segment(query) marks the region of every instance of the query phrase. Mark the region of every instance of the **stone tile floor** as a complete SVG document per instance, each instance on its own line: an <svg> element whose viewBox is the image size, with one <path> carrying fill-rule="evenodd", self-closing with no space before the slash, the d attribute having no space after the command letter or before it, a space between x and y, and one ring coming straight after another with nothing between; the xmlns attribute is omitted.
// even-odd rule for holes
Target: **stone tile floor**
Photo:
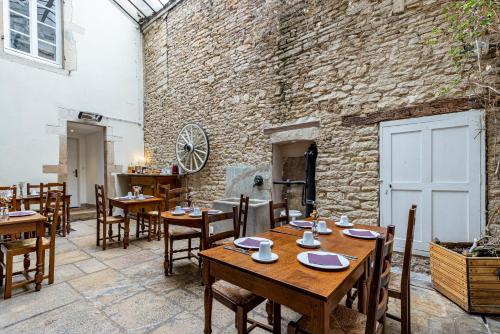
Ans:
<svg viewBox="0 0 500 334"><path fill-rule="evenodd" d="M104 252L95 246L95 221L82 221L73 223L74 230L68 238L59 237L56 244L56 283L50 286L45 284L38 294L31 289L17 289L10 300L0 299L0 333L203 333L203 291L197 265L187 260L175 262L173 276L167 277L163 276L163 241L132 240L130 247L126 251L117 244ZM412 327L414 333L500 333L500 318L484 317L467 314L431 288L428 276L418 274L413 276L412 299ZM235 333L233 313L214 301L213 333ZM287 322L298 318L298 314L284 307L282 327L285 334ZM264 305L262 305L251 313L252 318L265 321ZM387 333L399 333L398 323L388 320ZM388 309L394 313L398 313L398 304L392 301ZM21 266L21 257L16 263L17 268ZM253 333L265 333L256 329Z"/></svg>

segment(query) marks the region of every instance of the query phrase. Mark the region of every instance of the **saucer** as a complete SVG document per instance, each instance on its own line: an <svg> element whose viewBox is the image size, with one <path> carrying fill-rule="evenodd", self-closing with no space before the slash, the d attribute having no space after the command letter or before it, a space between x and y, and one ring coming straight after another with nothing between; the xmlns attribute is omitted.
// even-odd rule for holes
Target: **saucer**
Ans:
<svg viewBox="0 0 500 334"><path fill-rule="evenodd" d="M342 228L352 227L355 225L352 223L342 224L339 222L335 222L335 225Z"/></svg>
<svg viewBox="0 0 500 334"><path fill-rule="evenodd" d="M327 235L332 233L333 232L332 229L326 228L326 229L322 231L318 230L318 234L323 235Z"/></svg>
<svg viewBox="0 0 500 334"><path fill-rule="evenodd" d="M313 244L312 245L303 243L303 239L297 239L296 242L300 247L307 248L319 248L321 244L321 242L315 239Z"/></svg>
<svg viewBox="0 0 500 334"><path fill-rule="evenodd" d="M277 254L273 253L271 253L271 258L269 259L261 259L259 256L259 252L256 252L251 254L251 258L255 261L261 263L272 263L278 260L279 256Z"/></svg>
<svg viewBox="0 0 500 334"><path fill-rule="evenodd" d="M198 218L203 216L202 215L201 213L197 215L193 213L189 213L189 216L194 218Z"/></svg>
<svg viewBox="0 0 500 334"><path fill-rule="evenodd" d="M170 212L174 215L178 215L176 216L180 215L184 215L185 213L185 212L181 210L182 211L172 211Z"/></svg>

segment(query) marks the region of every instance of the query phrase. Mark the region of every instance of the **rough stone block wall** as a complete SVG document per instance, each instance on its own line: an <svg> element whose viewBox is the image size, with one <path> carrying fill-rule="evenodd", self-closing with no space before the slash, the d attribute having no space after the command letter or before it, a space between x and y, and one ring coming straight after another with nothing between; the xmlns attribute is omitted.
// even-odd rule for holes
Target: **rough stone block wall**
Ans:
<svg viewBox="0 0 500 334"><path fill-rule="evenodd" d="M369 116L412 105L424 104L435 100L437 92L453 80L454 71L444 49L430 49L424 45L434 27L444 26L443 1L410 1L403 11L395 12L393 0L368 1L294 0L184 0L163 19L157 20L145 33L145 143L147 153L155 164L171 163L174 158L174 144L178 132L185 123L194 122L201 124L207 131L211 141L211 154L209 162L201 172L189 177L188 183L196 189L199 200L207 204L224 195L225 166L242 164L259 166L272 164L272 146L263 131L266 127L291 122L305 116L313 116L321 121L320 135L317 141L319 152L317 164L317 200L321 215L337 217L345 213L356 223L377 224L379 199L378 189L379 165L378 124L349 124L341 120L348 116ZM487 117L488 209L500 204L499 194L500 180L495 174L494 145L500 126L494 117ZM469 93L458 89L450 93L450 98L468 97ZM456 111L453 106L444 112Z"/></svg>

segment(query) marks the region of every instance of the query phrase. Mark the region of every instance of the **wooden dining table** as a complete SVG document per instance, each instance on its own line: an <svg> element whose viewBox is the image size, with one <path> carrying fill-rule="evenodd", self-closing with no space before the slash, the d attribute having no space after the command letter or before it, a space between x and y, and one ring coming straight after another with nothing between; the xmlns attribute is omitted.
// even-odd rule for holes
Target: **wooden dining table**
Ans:
<svg viewBox="0 0 500 334"><path fill-rule="evenodd" d="M63 236L66 236L66 233L70 235L71 229L70 204L71 200L71 194L66 194L65 199L66 205L63 209ZM25 195L25 196L17 198L19 208L21 207L20 204L23 203L26 210L29 210L31 205L39 204L40 199L40 195Z"/></svg>
<svg viewBox="0 0 500 334"><path fill-rule="evenodd" d="M0 221L0 235L12 235L25 233L36 232L36 260L35 283L36 292L40 290L43 279L43 243L42 239L45 235L45 224L48 218L38 213L36 213L28 216L16 217L9 217L9 219L5 221Z"/></svg>
<svg viewBox="0 0 500 334"><path fill-rule="evenodd" d="M126 250L130 242L130 213L137 213L143 210L150 209L155 210L161 213L164 199L157 197L147 197L143 199L129 199L125 197L117 197L113 198L108 198L109 204L108 209L111 214L114 206L123 210L124 222L124 238L123 245Z"/></svg>
<svg viewBox="0 0 500 334"><path fill-rule="evenodd" d="M312 334L329 333L329 321L331 313L351 288L359 281L358 306L360 310L366 310L367 281L370 259L375 247L375 241L359 239L347 236L342 233L342 228L335 226L334 221L327 221L327 225L333 232L329 235L320 235L321 250L346 254L357 257L357 260L350 260L349 268L338 271L324 271L311 268L300 263L296 258L299 253L311 250L303 248L297 245L296 240L302 237L303 231L293 229L288 225L279 227L256 236L272 240L274 244L271 250L280 257L275 263L267 264L258 263L252 260L250 256L225 249L221 246L202 251L200 255L203 260L203 281L205 285L205 334L211 333L212 285L216 280L222 279L272 301L277 304L284 305L301 314L310 316L312 320ZM387 229L380 227L355 224L354 228L362 228L385 233Z"/></svg>

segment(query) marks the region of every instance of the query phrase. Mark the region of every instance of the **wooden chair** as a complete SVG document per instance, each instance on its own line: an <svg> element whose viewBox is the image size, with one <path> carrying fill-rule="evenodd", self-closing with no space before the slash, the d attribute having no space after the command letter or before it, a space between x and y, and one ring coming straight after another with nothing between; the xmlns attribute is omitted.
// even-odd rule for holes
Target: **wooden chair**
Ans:
<svg viewBox="0 0 500 334"><path fill-rule="evenodd" d="M290 221L290 217L289 214L288 203L286 199L284 202L280 203L273 203L273 201L269 201L270 223L271 229L275 228L279 223L280 226L283 222L287 225ZM281 209L285 209L285 216L281 216ZM279 210L278 214L276 217L275 212L277 210Z"/></svg>
<svg viewBox="0 0 500 334"><path fill-rule="evenodd" d="M139 222L141 222L142 232L145 232L146 227L148 230L148 241L151 241L151 237L156 237L159 242L161 239L161 222L159 218L160 213L155 210L150 210L152 211L138 212L137 216L136 237L139 237L138 233L139 229ZM164 206L162 207L167 208L167 201L165 193L170 189L170 185L158 183L155 191L154 196L165 199Z"/></svg>
<svg viewBox="0 0 500 334"><path fill-rule="evenodd" d="M29 275L30 272L36 271L36 268L30 269L30 262L29 257L30 253L36 252L36 238L26 238L22 240L15 240L9 241L1 245L0 250L0 266L3 268L0 272L0 283L3 279L3 270L5 270L5 278L4 299L10 298L12 293L13 288L24 286L34 282L34 278ZM50 239L42 238L44 251L42 255L44 272L45 274L45 250L49 249L49 271L48 275L44 275L44 279L48 278L49 284L54 283L55 269L55 243L57 231L57 227L60 222L60 213L61 193L49 191L46 196L46 201L43 212L46 217L52 217L51 221L47 220L47 227L50 232ZM20 255L24 255L24 270L17 272L13 272L13 258ZM14 275L23 275L25 280L15 284L11 283Z"/></svg>
<svg viewBox="0 0 500 334"><path fill-rule="evenodd" d="M196 258L199 262L200 267L202 265L198 256L192 253L193 250L199 249L199 247L192 247L192 239L200 239L201 244L201 231L195 228L173 225L169 227L168 235L169 241L169 273L173 274L173 262L178 260ZM175 208L175 206L184 204L191 207L191 198L190 194L192 190L190 187L170 189L164 185L165 195L165 207L167 211ZM188 247L174 250L174 242L178 240L185 240L188 239ZM175 258L173 257L174 253L178 253L180 252L187 252L186 256L179 257Z"/></svg>
<svg viewBox="0 0 500 334"><path fill-rule="evenodd" d="M391 278L389 288L389 297L399 299L401 300L401 317L398 317L389 313L388 312L387 317L401 322L401 334L411 334L410 301L410 272L413 240L417 205L413 205L409 210L405 246L403 258L402 275L391 273Z"/></svg>
<svg viewBox="0 0 500 334"><path fill-rule="evenodd" d="M110 209L108 213L106 202L105 190L103 185L95 185L96 207L96 224L97 228L96 241L96 245L99 246L102 240L102 249L106 250L107 246L107 242L108 238L111 242L116 236L119 242L121 239L121 235L120 231L126 229L121 225L125 223L124 217L120 215L113 215ZM116 235L113 235L112 225L118 224L118 230ZM102 226L102 239L100 234L101 230L101 224ZM109 230L107 229L109 224Z"/></svg>
<svg viewBox="0 0 500 334"><path fill-rule="evenodd" d="M67 197L67 191L66 182L62 182L60 183L48 183L43 186L48 190L46 191L56 191L60 192L61 196L60 214L62 218L60 226L58 227L58 231L63 237L70 233L69 210L69 205Z"/></svg>
<svg viewBox="0 0 500 334"><path fill-rule="evenodd" d="M382 333L385 325L388 296L388 288L390 277L392 248L394 239L387 240L384 236L379 236L376 240L376 245L374 255L374 264L371 273L368 306L368 310L366 315L362 313L339 304L330 316L330 328L329 333L333 334L342 333L356 334L361 333L369 334ZM288 333L311 333L311 321L308 316L304 316L297 322L291 322L288 327Z"/></svg>
<svg viewBox="0 0 500 334"><path fill-rule="evenodd" d="M33 190L37 191L38 201L38 209L34 211L36 211L41 213L43 210L44 197L43 196L45 189L44 190L44 185L43 183L35 184L27 183L27 196L31 196L31 194ZM25 210L34 210L29 206L31 206L29 202L25 202L24 204Z"/></svg>
<svg viewBox="0 0 500 334"><path fill-rule="evenodd" d="M8 206L9 211L17 211L20 209L18 203L19 205L17 198L17 186L13 185L14 186L0 186L0 192L5 191L11 191L12 193L12 197L9 203L7 203L7 208ZM0 203L0 206L3 206L3 203Z"/></svg>
<svg viewBox="0 0 500 334"><path fill-rule="evenodd" d="M212 286L213 297L222 304L235 312L235 327L238 329L238 333L247 333L257 327L273 332L271 327L248 318L248 313L260 304L266 299L254 294L249 291L232 284L223 280L218 280ZM232 212L210 215L206 212L203 212L204 237L202 241L203 249L208 249L217 246L220 241L230 238L238 239L240 228L238 218L238 210L235 205ZM233 224L233 229L209 235L209 225L226 220L232 220ZM206 311L212 313L211 307L212 302ZM252 324L247 329L247 323Z"/></svg>
<svg viewBox="0 0 500 334"><path fill-rule="evenodd" d="M242 193L240 196L240 201L238 213L238 224L239 222L241 236L246 236L246 232L248 216L249 202L249 198L248 196L244 197Z"/></svg>

